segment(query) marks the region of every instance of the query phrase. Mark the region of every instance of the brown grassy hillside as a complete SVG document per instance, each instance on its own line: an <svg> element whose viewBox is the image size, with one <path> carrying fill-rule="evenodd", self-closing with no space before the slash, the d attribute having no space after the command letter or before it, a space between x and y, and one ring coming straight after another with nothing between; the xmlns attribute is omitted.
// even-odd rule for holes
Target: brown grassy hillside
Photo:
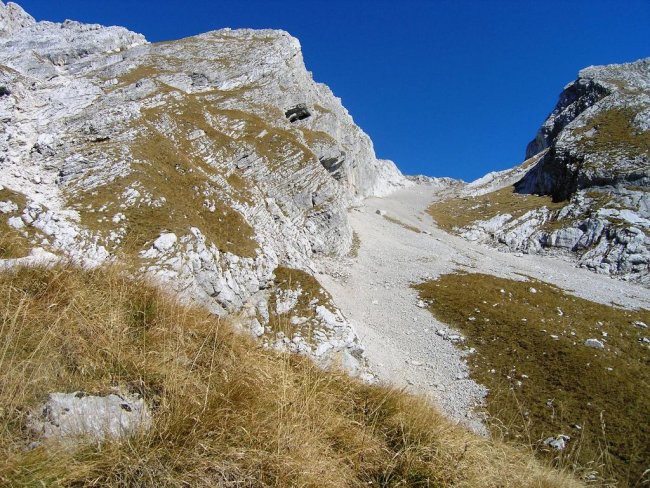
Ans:
<svg viewBox="0 0 650 488"><path fill-rule="evenodd" d="M563 474L544 467L529 454L499 442L481 438L451 423L422 399L389 388L367 385L339 373L323 371L301 356L267 351L202 309L183 306L150 284L131 280L115 270L82 271L68 266L49 269L20 269L0 274L0 486L272 486L353 487L358 486L571 487L580 485ZM82 445L72 449L49 441L29 451L30 438L24 427L27 413L54 391L102 394L116 387L143 395L153 412L153 428L126 440Z"/></svg>

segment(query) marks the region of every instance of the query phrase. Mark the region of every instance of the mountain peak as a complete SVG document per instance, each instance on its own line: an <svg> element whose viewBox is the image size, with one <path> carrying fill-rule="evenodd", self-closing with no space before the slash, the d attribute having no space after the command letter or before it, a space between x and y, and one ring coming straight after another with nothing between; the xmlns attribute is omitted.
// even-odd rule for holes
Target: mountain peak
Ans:
<svg viewBox="0 0 650 488"><path fill-rule="evenodd" d="M6 5L0 0L0 36L11 34L13 32L32 25L36 23L35 19L27 13L17 4L9 1Z"/></svg>

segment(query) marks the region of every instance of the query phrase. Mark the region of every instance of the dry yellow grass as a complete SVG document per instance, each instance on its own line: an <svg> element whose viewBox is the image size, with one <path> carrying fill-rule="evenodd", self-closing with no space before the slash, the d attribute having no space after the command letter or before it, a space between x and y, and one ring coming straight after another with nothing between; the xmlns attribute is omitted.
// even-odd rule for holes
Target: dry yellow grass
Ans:
<svg viewBox="0 0 650 488"><path fill-rule="evenodd" d="M637 112L629 107L624 109L611 109L600 113L590 119L585 126L579 128L574 131L577 135L588 135L579 141L583 149L587 152L600 152L621 151L631 158L641 155L650 156L650 131L642 131L635 127L633 122Z"/></svg>
<svg viewBox="0 0 650 488"><path fill-rule="evenodd" d="M255 257L258 244L254 239L254 231L243 216L232 208L228 200L223 198L224 188L217 183L219 177L224 177L229 183L228 193L233 199L248 201L248 182L236 173L224 174L220 168L211 166L204 161L199 151L188 139L181 136L174 139L160 132L157 126L163 119L173 116L160 109L152 109L146 112L146 118L140 122L144 128L140 128L141 133L132 144L130 150L137 163L132 164L130 173L99 187L69 195L70 204L79 211L83 225L106 236L116 227L110 220L111 215L102 215L97 209L106 208L114 212L121 211L126 217L126 234L121 245L121 251L126 255L135 255L164 231L173 232L179 235L186 235L191 227L198 227L210 242L215 244L221 251L230 252L243 257ZM227 145L227 138L210 127L196 100L190 98L178 108L180 112L173 115L179 133L184 135L198 128L204 130L215 144ZM164 198L164 204L160 205L137 203L124 209L116 208L115 198L133 185L150 192L157 199ZM213 201L213 212L203 203L207 200ZM112 142L107 142L102 149L110 151ZM108 242L109 247L116 245Z"/></svg>
<svg viewBox="0 0 650 488"><path fill-rule="evenodd" d="M354 258L358 257L359 251L361 247L361 240L357 232L353 231L352 239L352 243L348 256Z"/></svg>
<svg viewBox="0 0 650 488"><path fill-rule="evenodd" d="M27 236L27 231L21 232L8 225L8 220L13 214L0 214L0 259L16 258L26 256L25 250L30 248ZM0 190L0 201L14 203L18 208L18 212L22 212L26 204L26 198L21 194L4 188Z"/></svg>
<svg viewBox="0 0 650 488"><path fill-rule="evenodd" d="M208 314L204 309L183 306L148 283L130 280L117 270L81 271L68 266L49 269L21 268L0 275L0 486L204 486L353 487L357 486L568 487L581 486L567 476L543 466L530 455L505 444L480 438L449 422L422 399L388 388L366 385L343 374L321 370L305 358L263 350L254 340L235 334L229 324ZM152 429L126 440L65 449L51 442L26 451L30 438L23 428L27 412L53 391L103 393L116 386L141 393L153 408L154 422Z"/></svg>

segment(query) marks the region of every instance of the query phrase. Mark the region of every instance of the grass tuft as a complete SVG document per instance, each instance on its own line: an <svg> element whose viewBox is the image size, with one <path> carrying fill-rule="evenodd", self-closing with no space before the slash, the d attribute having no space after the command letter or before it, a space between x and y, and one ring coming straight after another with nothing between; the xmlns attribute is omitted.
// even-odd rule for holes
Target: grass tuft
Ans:
<svg viewBox="0 0 650 488"><path fill-rule="evenodd" d="M573 132L586 136L579 141L584 150L591 153L621 151L627 156L632 158L640 156L650 157L650 130L643 131L633 126L633 120L636 114L632 108L613 108L599 113L590 119L584 127L578 128Z"/></svg>
<svg viewBox="0 0 650 488"><path fill-rule="evenodd" d="M392 223L400 226L406 229L416 233L422 233L422 230L417 227L410 224L406 223L399 219L388 215L383 215L384 219Z"/></svg>
<svg viewBox="0 0 650 488"><path fill-rule="evenodd" d="M27 204L25 196L21 194L5 188L0 190L0 202L13 202L19 209L14 213L4 214L0 213L0 259L7 259L25 257L28 253L30 248L29 235L29 229L17 230L8 224L8 219L13 216L18 216L24 209Z"/></svg>

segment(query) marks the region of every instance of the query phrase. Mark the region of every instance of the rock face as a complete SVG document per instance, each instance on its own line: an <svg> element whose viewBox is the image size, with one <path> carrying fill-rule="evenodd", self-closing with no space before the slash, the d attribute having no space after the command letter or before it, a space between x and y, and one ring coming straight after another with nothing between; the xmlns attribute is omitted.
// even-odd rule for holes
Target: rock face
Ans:
<svg viewBox="0 0 650 488"><path fill-rule="evenodd" d="M408 183L391 161L377 160L371 142L327 86L314 82L304 65L299 42L285 32L272 30L221 30L177 41L149 44L143 36L119 27L105 27L69 21L63 23L37 22L14 3L0 4L0 184L25 198L25 206L9 216L25 224L24 234L35 244L93 266L108 260L121 260L170 284L188 300L198 301L220 314L235 311L273 284L274 271L279 264L307 270L314 254L346 254L353 238L347 219L347 207L361 198L385 194ZM2 202L12 210L13 201Z"/></svg>
<svg viewBox="0 0 650 488"><path fill-rule="evenodd" d="M579 190L597 187L646 186L650 184L650 80L650 57L634 63L593 67L582 70L577 80L569 84L561 94L559 102L527 149L527 159L548 148L548 152L540 162L520 183L520 190L551 195L558 200L566 200Z"/></svg>
<svg viewBox="0 0 650 488"><path fill-rule="evenodd" d="M520 169L523 177L514 185L518 193L548 195L557 203L562 202L561 208L552 210L542 207L516 219L499 221L500 215L486 222L476 222L463 233L473 240L496 241L515 251L558 253L577 259L579 264L592 270L646 283L650 282L650 58L632 63L592 67L582 70L578 78L564 89L556 106L528 147L526 157L535 164L524 164ZM486 187L487 180L475 183L476 188Z"/></svg>

